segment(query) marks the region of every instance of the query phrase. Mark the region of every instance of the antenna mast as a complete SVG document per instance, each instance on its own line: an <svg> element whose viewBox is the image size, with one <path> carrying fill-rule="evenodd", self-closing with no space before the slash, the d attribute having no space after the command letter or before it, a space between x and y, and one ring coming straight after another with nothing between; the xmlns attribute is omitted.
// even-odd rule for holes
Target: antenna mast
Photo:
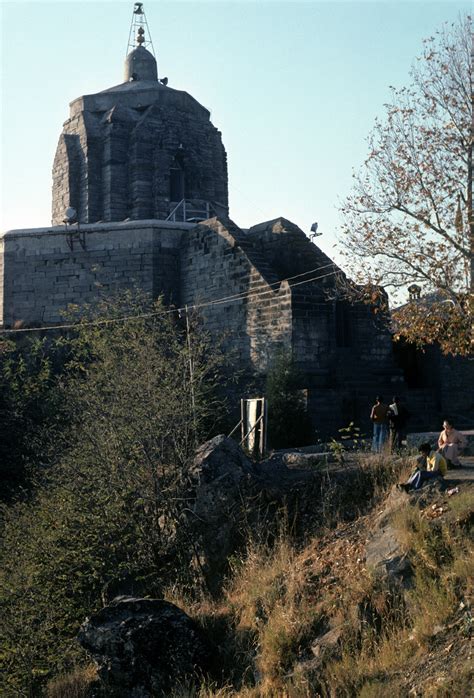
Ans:
<svg viewBox="0 0 474 698"><path fill-rule="evenodd" d="M145 13L142 2L135 2L133 8L126 55L127 55L138 46L142 46L151 51L154 56L156 57Z"/></svg>

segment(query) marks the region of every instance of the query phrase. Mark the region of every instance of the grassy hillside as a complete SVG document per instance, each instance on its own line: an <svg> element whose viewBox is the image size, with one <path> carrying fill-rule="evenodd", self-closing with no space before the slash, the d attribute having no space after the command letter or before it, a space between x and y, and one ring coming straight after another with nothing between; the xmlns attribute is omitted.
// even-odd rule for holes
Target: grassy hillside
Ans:
<svg viewBox="0 0 474 698"><path fill-rule="evenodd" d="M181 686L174 698L186 696L406 696L467 696L471 677L468 657L473 579L473 485L463 481L452 497L431 485L410 496L392 489L411 466L406 459L363 454L342 458L338 445L336 465L313 465L302 485L285 476L285 486L275 495L276 460L265 463L267 489L235 489L244 516L238 519L239 531L226 575L205 586L195 523L188 515L196 494L193 467L196 445L213 433L215 415L222 412L219 391L229 373L229 362L198 328L173 319L159 304L136 309L133 321L99 323L86 319L68 338L4 346L0 359L0 411L7 436L5 480L9 495L1 506L0 657L4 666L0 694L10 697L88 698L111 695L97 682L93 666L75 638L82 622L119 594L130 593L173 601L201 624L214 646L214 666L198 687ZM109 318L125 314L120 304L107 310ZM209 490L209 504L215 511L219 490ZM276 383L275 392L287 396L287 384Z"/></svg>
<svg viewBox="0 0 474 698"><path fill-rule="evenodd" d="M367 511L352 521L341 521L321 530L309 540L296 542L283 523L280 536L270 545L250 537L246 552L232 561L232 572L218 599L192 598L174 585L164 596L184 609L201 624L216 645L215 673L198 687L182 686L172 698L202 698L221 697L264 698L416 696L469 696L472 684L472 662L469 652L472 623L471 609L474 574L472 527L474 515L474 485L466 482L451 496L434 487L414 496L392 490L389 496L380 490ZM391 576L368 564L367 551L381 531L395 537L403 562L400 575ZM94 672L89 665L81 672L55 680L49 686L49 697L88 696Z"/></svg>

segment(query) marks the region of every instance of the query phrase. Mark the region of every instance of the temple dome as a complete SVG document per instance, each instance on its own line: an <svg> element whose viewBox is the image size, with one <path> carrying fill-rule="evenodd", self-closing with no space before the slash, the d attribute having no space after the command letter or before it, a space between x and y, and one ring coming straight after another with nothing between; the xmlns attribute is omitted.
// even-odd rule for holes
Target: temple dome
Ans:
<svg viewBox="0 0 474 698"><path fill-rule="evenodd" d="M128 54L125 60L124 82L135 81L158 81L157 62L153 54L143 47L139 46Z"/></svg>

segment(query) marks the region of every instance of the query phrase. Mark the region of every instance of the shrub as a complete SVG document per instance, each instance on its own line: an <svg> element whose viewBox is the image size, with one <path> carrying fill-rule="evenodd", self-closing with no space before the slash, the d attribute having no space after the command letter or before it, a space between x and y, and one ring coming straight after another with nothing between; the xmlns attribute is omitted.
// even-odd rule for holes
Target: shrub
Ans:
<svg viewBox="0 0 474 698"><path fill-rule="evenodd" d="M188 338L158 303L145 317L123 323L83 324L74 336L60 339L69 353L69 363L61 379L61 401L70 424L57 438L60 456L45 474L32 499L4 508L4 540L0 594L6 637L4 657L8 670L6 693L26 691L38 696L46 678L67 671L84 657L73 638L85 617L99 608L110 593L122 593L123 584L159 596L163 583L173 578L188 584L194 577L190 570L192 532L181 517L189 492L187 467L207 416L215 409L213 389L218 371L217 349L210 351L207 339L195 332ZM120 310L114 307L108 310L109 317ZM193 367L191 383L190 361Z"/></svg>
<svg viewBox="0 0 474 698"><path fill-rule="evenodd" d="M62 353L50 338L34 336L11 341L0 342L0 420L2 427L2 437L0 441L0 476L2 499L9 499L22 488L28 488L36 470L49 462L55 450L55 445L53 435L60 426L62 417L59 393L57 389L57 380L63 361Z"/></svg>
<svg viewBox="0 0 474 698"><path fill-rule="evenodd" d="M268 439L271 447L277 448L303 446L311 443L314 436L301 390L302 386L302 376L296 368L292 359L291 352L282 350L275 354L274 360L267 375L266 381L265 394L268 400Z"/></svg>

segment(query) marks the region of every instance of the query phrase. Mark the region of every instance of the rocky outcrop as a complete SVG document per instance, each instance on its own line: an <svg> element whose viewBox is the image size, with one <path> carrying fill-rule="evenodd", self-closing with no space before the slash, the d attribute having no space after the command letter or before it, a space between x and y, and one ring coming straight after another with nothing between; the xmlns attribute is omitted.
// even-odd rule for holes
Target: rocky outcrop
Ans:
<svg viewBox="0 0 474 698"><path fill-rule="evenodd" d="M192 491L190 498L191 503L184 513L188 528L192 532L195 561L204 577L209 588L213 589L219 582L226 567L228 556L234 552L240 543L245 522L245 507L246 494L251 488L257 476L254 466L234 440L220 435L201 445L198 449L190 471Z"/></svg>
<svg viewBox="0 0 474 698"><path fill-rule="evenodd" d="M277 453L268 459L258 463L251 462L234 439L219 435L199 447L189 472L190 490L187 498L188 504L182 515L192 546L193 564L211 592L219 589L224 575L227 571L228 558L238 550L249 530L263 527L268 533L278 518L277 513L284 508L296 534L311 531L322 516L328 517L328 507L348 519L354 518L363 502L369 500L372 494L370 477L357 468L334 468L329 472L324 454L309 454L316 462L301 461L300 453L289 463L285 453Z"/></svg>
<svg viewBox="0 0 474 698"><path fill-rule="evenodd" d="M411 572L411 568L397 531L393 524L392 517L396 510L408 505L410 495L394 488L391 494L386 501L383 508L379 513L375 521L375 525L367 540L366 547L366 565L374 571L376 575L388 578L392 581L403 582L408 578Z"/></svg>
<svg viewBox="0 0 474 698"><path fill-rule="evenodd" d="M298 510L301 514L305 507L305 500L314 500L312 485L316 486L316 494L320 494L319 477L316 471L288 468L281 460L273 459L256 464L250 461L240 447L233 439L219 435L199 447L190 471L192 491L189 498L190 505L184 513L187 527L192 533L195 560L211 591L219 586L223 575L227 570L227 558L236 551L243 540L243 536L258 520L261 524L265 517L270 524L275 508L284 503L291 508L291 500L298 500ZM314 516L314 502L310 508Z"/></svg>
<svg viewBox="0 0 474 698"><path fill-rule="evenodd" d="M393 516L396 511L408 506L415 506L423 510L438 499L440 492L444 492L445 486L444 480L435 480L425 484L421 489L407 493L394 487L383 508L376 517L374 526L368 537L365 550L367 566L373 570L375 574L386 578L391 582L399 583L406 587L410 586L412 573L412 568L399 533L393 522Z"/></svg>
<svg viewBox="0 0 474 698"><path fill-rule="evenodd" d="M118 597L109 605L85 621L78 634L79 643L93 656L102 684L107 687L107 694L123 698L157 698L168 695L178 682L203 675L210 665L211 653L208 643L196 623L176 606L163 600L139 599L128 597Z"/></svg>

